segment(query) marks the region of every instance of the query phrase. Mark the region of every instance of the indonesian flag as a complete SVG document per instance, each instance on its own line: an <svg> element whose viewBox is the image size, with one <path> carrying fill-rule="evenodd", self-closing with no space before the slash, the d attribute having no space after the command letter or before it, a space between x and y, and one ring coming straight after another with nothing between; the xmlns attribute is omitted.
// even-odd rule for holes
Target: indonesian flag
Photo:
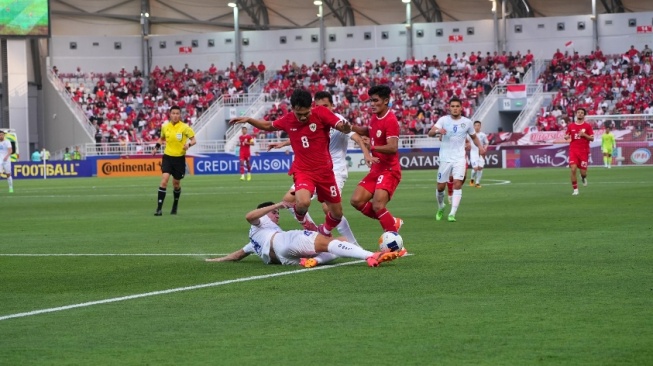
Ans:
<svg viewBox="0 0 653 366"><path fill-rule="evenodd" d="M525 84L516 84L514 85L507 85L507 97L512 99L519 98L525 98L527 97L526 86Z"/></svg>
<svg viewBox="0 0 653 366"><path fill-rule="evenodd" d="M573 46L573 41L569 41L565 43L565 47L568 48L572 46Z"/></svg>

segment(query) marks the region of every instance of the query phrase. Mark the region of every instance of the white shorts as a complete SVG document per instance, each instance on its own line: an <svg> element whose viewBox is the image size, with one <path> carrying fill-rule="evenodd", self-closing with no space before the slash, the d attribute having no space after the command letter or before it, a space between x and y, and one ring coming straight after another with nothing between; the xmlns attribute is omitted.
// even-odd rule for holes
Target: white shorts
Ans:
<svg viewBox="0 0 653 366"><path fill-rule="evenodd" d="M476 168L484 168L485 163L485 159L481 156L476 156L478 157L472 157L471 160L471 167L475 169Z"/></svg>
<svg viewBox="0 0 653 366"><path fill-rule="evenodd" d="M275 235L273 240L272 247L278 259L284 265L298 265L301 258L308 258L315 257L317 254L315 250L315 240L318 234L317 232L301 230L289 230L291 231L281 232Z"/></svg>
<svg viewBox="0 0 653 366"><path fill-rule="evenodd" d="M11 169L11 162L10 158L6 161L0 161L0 171L7 174L11 174L12 170Z"/></svg>
<svg viewBox="0 0 653 366"><path fill-rule="evenodd" d="M439 183L445 183L449 181L449 177L452 176L454 180L463 180L465 176L466 170L466 161L462 160L455 162L449 162L441 163L438 170L437 181Z"/></svg>

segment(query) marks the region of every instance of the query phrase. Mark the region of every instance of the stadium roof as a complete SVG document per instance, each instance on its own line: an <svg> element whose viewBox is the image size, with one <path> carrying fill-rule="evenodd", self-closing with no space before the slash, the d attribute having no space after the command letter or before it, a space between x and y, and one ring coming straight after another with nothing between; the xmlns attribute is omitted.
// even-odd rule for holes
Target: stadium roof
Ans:
<svg viewBox="0 0 653 366"><path fill-rule="evenodd" d="M228 6L228 0L106 0L98 1L76 0L51 0L53 34L76 34L74 23L93 24L92 18L102 23L108 19L116 26L120 21L139 25L141 12L148 13L152 29L150 33L177 33L232 30L234 22L232 8ZM241 29L264 29L309 28L318 27L317 7L312 0L231 0L239 4L240 13L239 22ZM400 0L322 0L326 27L397 24L406 22L405 4ZM411 13L413 23L442 22L489 19L493 18L492 9L493 0L411 0ZM513 18L583 15L592 13L592 0L505 0L509 16ZM653 0L596 0L597 13L653 12ZM88 34L88 27L83 27L78 34ZM497 0L497 8L501 9L501 0Z"/></svg>

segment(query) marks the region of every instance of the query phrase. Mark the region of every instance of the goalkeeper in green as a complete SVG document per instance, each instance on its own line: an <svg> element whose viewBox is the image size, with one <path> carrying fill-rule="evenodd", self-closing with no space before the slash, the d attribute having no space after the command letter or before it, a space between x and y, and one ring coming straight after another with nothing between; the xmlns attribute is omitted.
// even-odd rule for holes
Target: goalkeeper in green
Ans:
<svg viewBox="0 0 653 366"><path fill-rule="evenodd" d="M606 127L603 135L602 136L602 140L601 147L603 155L604 167L609 169L610 167L611 169L613 151L616 149L616 143L615 138L611 131L609 127Z"/></svg>

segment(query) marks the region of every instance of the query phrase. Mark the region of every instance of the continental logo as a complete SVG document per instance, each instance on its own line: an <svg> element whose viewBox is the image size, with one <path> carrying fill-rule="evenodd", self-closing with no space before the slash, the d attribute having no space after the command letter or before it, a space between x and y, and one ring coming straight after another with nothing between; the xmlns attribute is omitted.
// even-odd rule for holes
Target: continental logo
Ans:
<svg viewBox="0 0 653 366"><path fill-rule="evenodd" d="M124 177L147 176L157 176L161 174L161 159L151 158L143 158L139 159L97 160L97 177ZM192 159L188 158L186 160L187 169L192 166ZM187 172L187 174L192 174L192 172Z"/></svg>
<svg viewBox="0 0 653 366"><path fill-rule="evenodd" d="M77 163L50 163L45 165L41 164L18 164L13 166L13 176L22 178L39 177L47 176L48 177L74 177L79 175L77 169L80 165Z"/></svg>

